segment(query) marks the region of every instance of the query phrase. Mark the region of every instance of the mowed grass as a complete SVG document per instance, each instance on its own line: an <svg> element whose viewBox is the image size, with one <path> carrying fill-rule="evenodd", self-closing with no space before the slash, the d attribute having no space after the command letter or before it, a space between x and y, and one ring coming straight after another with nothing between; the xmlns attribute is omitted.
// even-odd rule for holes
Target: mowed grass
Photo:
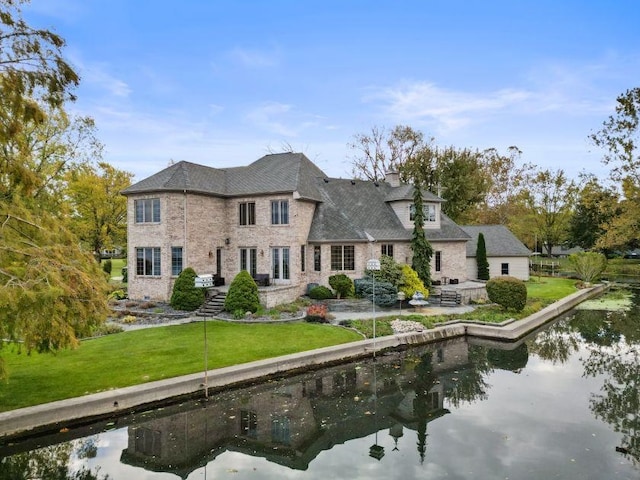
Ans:
<svg viewBox="0 0 640 480"><path fill-rule="evenodd" d="M521 312L507 311L496 305L477 306L473 311L464 313L429 315L423 315L415 314L403 316L401 320L409 320L418 322L431 329L435 324L455 320L460 320L499 323L509 319L522 319L540 310L546 306L577 291L576 280L564 278L537 276L525 282L527 289L527 304ZM387 317L378 317L376 325L376 335L381 336L393 334L391 323L398 316L389 316ZM373 338L373 322L369 319L351 321L351 326L359 331L368 338Z"/></svg>
<svg viewBox="0 0 640 480"><path fill-rule="evenodd" d="M5 347L1 352L9 371L9 381L0 382L0 412L77 396L203 371L204 367L204 324L199 322L176 326L158 327L120 333L81 342L78 349L61 351L56 354L18 353L15 348ZM360 340L361 336L350 330L334 326L304 323L272 324L239 324L209 320L206 325L208 350L208 368L212 369Z"/></svg>

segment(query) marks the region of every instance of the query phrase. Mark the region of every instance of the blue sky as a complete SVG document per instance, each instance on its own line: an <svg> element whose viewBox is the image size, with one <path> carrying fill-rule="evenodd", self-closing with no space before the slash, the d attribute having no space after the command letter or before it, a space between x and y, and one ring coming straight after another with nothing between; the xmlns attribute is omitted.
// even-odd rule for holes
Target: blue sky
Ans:
<svg viewBox="0 0 640 480"><path fill-rule="evenodd" d="M95 118L106 161L135 175L137 181L166 167L170 161L186 160L215 167L242 166L286 145L304 153L330 176L350 178L353 152L347 145L356 133L369 133L373 126L390 128L403 123L434 137L438 145L485 149L493 146L504 152L513 144L523 151L522 160L544 168L561 169L574 178L581 170L606 176L600 153L586 139L613 111L617 95L640 84L640 2L633 0L474 1L308 0L181 0L34 0L22 8L30 24L53 29L68 41L65 53L82 77L77 101L69 110Z"/></svg>

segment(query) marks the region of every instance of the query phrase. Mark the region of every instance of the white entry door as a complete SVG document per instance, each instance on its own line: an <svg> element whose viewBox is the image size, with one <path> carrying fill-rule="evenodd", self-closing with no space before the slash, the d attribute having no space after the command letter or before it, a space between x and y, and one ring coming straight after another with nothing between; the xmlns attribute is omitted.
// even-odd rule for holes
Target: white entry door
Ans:
<svg viewBox="0 0 640 480"><path fill-rule="evenodd" d="M274 282L278 283L288 282L290 279L290 252L289 247L274 247L271 249L272 267L271 275Z"/></svg>

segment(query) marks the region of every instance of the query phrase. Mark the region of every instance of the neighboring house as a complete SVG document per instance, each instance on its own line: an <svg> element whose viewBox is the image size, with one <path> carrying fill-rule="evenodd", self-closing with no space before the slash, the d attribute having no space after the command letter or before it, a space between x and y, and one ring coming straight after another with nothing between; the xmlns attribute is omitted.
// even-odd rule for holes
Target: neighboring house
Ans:
<svg viewBox="0 0 640 480"><path fill-rule="evenodd" d="M466 247L467 267L467 277L473 280L477 279L477 267L476 252L479 233L483 233L486 249L490 279L505 274L525 281L529 279L529 258L532 253L512 232L502 225L485 225L483 226L465 226L461 227L471 238Z"/></svg>
<svg viewBox="0 0 640 480"><path fill-rule="evenodd" d="M243 269L254 275L268 275L272 288L261 290L261 301L269 306L291 300L305 293L308 285L314 283L327 285L330 275L343 273L354 279L363 276L367 260L386 254L401 263L411 263L412 255L410 244L413 228L413 186L400 184L397 174L391 174L382 182L329 178L302 153L285 153L264 156L248 166L219 169L181 161L127 188L122 192L128 198L128 233L129 297L137 299L145 298L166 301L171 295L173 283L183 268L192 267L199 274L213 273L229 282ZM431 266L433 279L455 278L462 282L467 279L466 251L469 235L440 211L443 199L424 191L425 233L434 250Z"/></svg>
<svg viewBox="0 0 640 480"><path fill-rule="evenodd" d="M553 245L551 251L551 256L557 258L567 258L569 255L585 251L579 246L573 247L569 247L565 245Z"/></svg>

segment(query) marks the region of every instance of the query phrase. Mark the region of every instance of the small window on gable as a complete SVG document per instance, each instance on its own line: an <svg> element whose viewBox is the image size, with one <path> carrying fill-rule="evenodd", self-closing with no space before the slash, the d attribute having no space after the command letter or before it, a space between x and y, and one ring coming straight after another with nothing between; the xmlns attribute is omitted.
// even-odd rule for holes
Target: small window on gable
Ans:
<svg viewBox="0 0 640 480"><path fill-rule="evenodd" d="M436 204L428 204L424 203L423 206L423 214L425 223L430 222L436 222ZM409 220L413 222L415 218L415 205L411 204L409 207Z"/></svg>

